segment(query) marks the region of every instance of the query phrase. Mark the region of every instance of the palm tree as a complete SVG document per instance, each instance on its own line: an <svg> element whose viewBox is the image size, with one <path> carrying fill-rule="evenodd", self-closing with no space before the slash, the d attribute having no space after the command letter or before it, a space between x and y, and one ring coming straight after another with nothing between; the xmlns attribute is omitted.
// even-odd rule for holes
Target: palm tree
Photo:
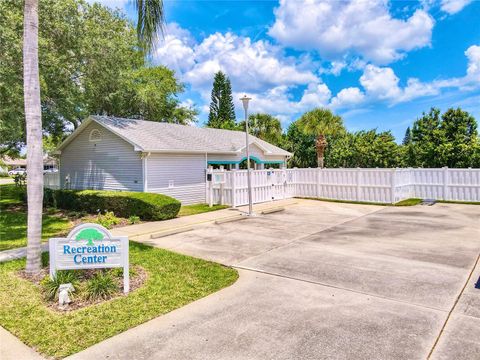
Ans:
<svg viewBox="0 0 480 360"><path fill-rule="evenodd" d="M26 272L31 273L38 273L41 269L41 245L42 223L43 193L43 158L42 135L41 103L40 92L38 46L38 0L25 0L24 9L23 61L24 91L24 100L27 140L27 203L28 209L27 232L27 257ZM138 15L137 28L137 34L140 44L148 53L154 48L158 33L163 33L163 27L165 20L163 6L163 0L134 0Z"/></svg>
<svg viewBox="0 0 480 360"><path fill-rule="evenodd" d="M256 113L249 116L249 129L250 133L256 137L278 146L281 145L282 139L282 129L280 121L272 115L264 113ZM240 122L238 127L243 131L245 130L245 121Z"/></svg>
<svg viewBox="0 0 480 360"><path fill-rule="evenodd" d="M31 273L38 273L41 268L41 247L43 187L43 162L42 129L40 94L39 67L38 62L38 0L25 0L24 9L23 61L24 93L24 99L27 145L27 204L28 208L27 223L27 237L28 239L26 272Z"/></svg>
<svg viewBox="0 0 480 360"><path fill-rule="evenodd" d="M319 168L324 168L324 156L325 150L328 144L326 136L333 136L345 131L342 118L338 115L334 115L329 109L321 108L317 108L302 115L298 122L299 127L304 133L316 136L316 144L315 144L317 155L317 163Z"/></svg>
<svg viewBox="0 0 480 360"><path fill-rule="evenodd" d="M158 38L158 34L163 34L165 19L165 15L163 5L163 0L134 0L134 4L137 11L137 36L139 41L147 52L149 52L155 47L155 43Z"/></svg>

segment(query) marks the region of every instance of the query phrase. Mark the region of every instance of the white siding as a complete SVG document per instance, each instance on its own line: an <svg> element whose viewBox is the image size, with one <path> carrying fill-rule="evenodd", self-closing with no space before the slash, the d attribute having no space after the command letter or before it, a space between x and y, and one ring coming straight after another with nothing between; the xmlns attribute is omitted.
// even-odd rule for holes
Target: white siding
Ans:
<svg viewBox="0 0 480 360"><path fill-rule="evenodd" d="M143 191L142 162L139 153L134 151L133 146L101 126L95 123L93 123L88 126L68 145L63 149L60 158L60 172L61 186L65 188L65 176L69 176L71 189L95 189L116 190ZM90 132L94 129L100 129L102 136L101 141L93 142L89 140Z"/></svg>
<svg viewBox="0 0 480 360"><path fill-rule="evenodd" d="M161 153L163 154L152 153L146 160L146 173L148 192L162 193L180 200L183 204L205 203L205 175L206 163L204 154L171 154Z"/></svg>

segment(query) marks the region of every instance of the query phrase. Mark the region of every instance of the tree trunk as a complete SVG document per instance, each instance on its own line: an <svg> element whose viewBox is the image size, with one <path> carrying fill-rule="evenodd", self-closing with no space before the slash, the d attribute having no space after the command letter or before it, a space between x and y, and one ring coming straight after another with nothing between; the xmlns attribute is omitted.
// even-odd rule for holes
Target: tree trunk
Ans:
<svg viewBox="0 0 480 360"><path fill-rule="evenodd" d="M42 131L39 75L38 54L38 0L25 0L24 17L23 56L24 74L24 99L26 126L27 142L27 196L28 200L27 245L27 260L26 271L29 273L36 273L40 271L41 267L41 244L42 222L43 182L43 164Z"/></svg>
<svg viewBox="0 0 480 360"><path fill-rule="evenodd" d="M317 162L317 166L320 168L324 168L324 156L325 150L328 144L325 136L321 134L317 136L316 142Z"/></svg>

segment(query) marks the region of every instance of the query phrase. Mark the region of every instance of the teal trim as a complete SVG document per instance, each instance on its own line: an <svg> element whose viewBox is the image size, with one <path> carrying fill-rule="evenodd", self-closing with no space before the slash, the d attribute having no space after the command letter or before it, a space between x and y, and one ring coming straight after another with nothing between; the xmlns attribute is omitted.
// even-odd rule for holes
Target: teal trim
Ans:
<svg viewBox="0 0 480 360"><path fill-rule="evenodd" d="M243 161L247 159L245 157L238 161L224 160L214 160L206 162L210 165L218 165L235 164L239 164ZM258 158L254 156L250 156L250 159L260 164L282 164L285 162L282 160L261 160Z"/></svg>
<svg viewBox="0 0 480 360"><path fill-rule="evenodd" d="M232 164L236 164L240 162L234 161L229 161L225 160L223 161L208 161L207 163L210 165L217 165Z"/></svg>

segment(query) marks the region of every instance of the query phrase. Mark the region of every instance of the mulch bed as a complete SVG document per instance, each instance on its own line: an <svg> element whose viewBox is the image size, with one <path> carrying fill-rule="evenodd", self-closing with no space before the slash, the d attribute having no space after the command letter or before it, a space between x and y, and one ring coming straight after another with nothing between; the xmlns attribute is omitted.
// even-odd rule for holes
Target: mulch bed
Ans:
<svg viewBox="0 0 480 360"><path fill-rule="evenodd" d="M70 296L72 301L69 305L59 306L57 297L54 301L48 300L45 296L43 299L45 305L52 310L60 313L64 313L80 309L89 306L106 302L116 298L129 295L123 293L123 276L118 277L114 275L114 278L117 283L119 291L104 299L86 299L79 295L77 297L74 291ZM134 291L142 286L148 278L148 274L144 268L138 265L131 266L134 272L130 274L130 292ZM41 282L49 273L48 268L43 268L40 273L33 275L28 274L23 270L17 272L18 276L33 283L43 291L43 288ZM82 272L79 278L80 282L83 282L93 277L95 273L103 270L97 269L90 269L86 270L78 270Z"/></svg>

